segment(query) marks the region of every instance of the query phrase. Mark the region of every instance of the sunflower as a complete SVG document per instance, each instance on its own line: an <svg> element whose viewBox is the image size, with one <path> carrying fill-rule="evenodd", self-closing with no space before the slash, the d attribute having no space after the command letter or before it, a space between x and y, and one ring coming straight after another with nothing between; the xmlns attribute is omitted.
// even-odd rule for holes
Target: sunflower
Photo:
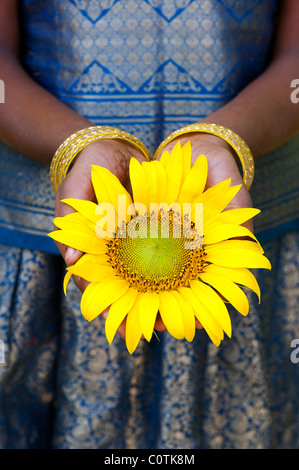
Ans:
<svg viewBox="0 0 299 470"><path fill-rule="evenodd" d="M140 163L135 158L131 159L129 168L133 199L116 176L106 169L95 165L91 166L91 178L98 203L70 198L62 201L75 209L73 213L53 219L57 229L48 235L55 240L83 252L82 257L73 265L67 268L64 284L65 294L70 277L75 274L89 282L81 297L81 311L85 319L91 321L109 307L105 328L107 340L111 343L120 324L126 319L126 345L129 353L133 353L142 337L151 341L158 312L168 332L174 337L191 342L195 337L196 321L200 323L214 344L218 347L226 334L230 338L232 333L231 319L227 309L227 302L245 317L249 312L249 303L244 288L255 292L260 302L260 288L250 268L272 269L256 237L242 224L261 212L254 208L228 208L229 204L238 192L241 185L230 186L230 179L225 180L205 190L208 168L207 158L201 154L191 166L191 142L182 146L178 141L171 153L164 151L160 160Z"/></svg>

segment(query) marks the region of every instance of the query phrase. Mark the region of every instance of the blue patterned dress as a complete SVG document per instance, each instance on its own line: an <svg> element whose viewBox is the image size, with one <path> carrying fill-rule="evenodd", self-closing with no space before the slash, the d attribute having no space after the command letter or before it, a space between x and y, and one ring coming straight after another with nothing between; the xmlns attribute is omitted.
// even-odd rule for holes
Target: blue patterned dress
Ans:
<svg viewBox="0 0 299 470"><path fill-rule="evenodd" d="M262 292L261 306L249 293L251 309L247 319L232 311L233 337L217 348L208 340L204 331L198 331L192 343L176 340L166 333L148 343L142 341L133 356L129 355L122 339L117 337L110 347L105 337L103 320L99 318L90 323L84 320L79 310L80 293L72 283L65 298L61 290L64 267L53 241L45 235L51 230L54 213L54 196L50 186L47 166L34 162L0 143L0 448L154 448L167 449L299 447L299 364L290 343L299 336L299 139L295 138L283 146L257 160L256 175L251 193L255 205L263 211L256 221L256 233L273 265L271 273L257 273ZM136 2L129 0L22 0L21 5L21 58L25 68L35 80L72 108L96 124L120 127L140 138L152 153L161 141L173 130L207 116L230 100L266 68L271 51L277 7L276 0L140 0Z"/></svg>

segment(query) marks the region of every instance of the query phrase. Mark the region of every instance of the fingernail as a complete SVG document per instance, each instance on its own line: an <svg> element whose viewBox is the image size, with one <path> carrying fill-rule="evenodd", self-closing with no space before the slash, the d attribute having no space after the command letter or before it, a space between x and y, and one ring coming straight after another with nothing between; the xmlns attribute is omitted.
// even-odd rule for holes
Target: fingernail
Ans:
<svg viewBox="0 0 299 470"><path fill-rule="evenodd" d="M108 315L108 310L104 310L106 311L102 312L101 317L102 315L102 318L106 320Z"/></svg>
<svg viewBox="0 0 299 470"><path fill-rule="evenodd" d="M72 264L73 264L73 259L75 256L77 250L76 250L72 248L67 246L65 249L65 261L67 265Z"/></svg>

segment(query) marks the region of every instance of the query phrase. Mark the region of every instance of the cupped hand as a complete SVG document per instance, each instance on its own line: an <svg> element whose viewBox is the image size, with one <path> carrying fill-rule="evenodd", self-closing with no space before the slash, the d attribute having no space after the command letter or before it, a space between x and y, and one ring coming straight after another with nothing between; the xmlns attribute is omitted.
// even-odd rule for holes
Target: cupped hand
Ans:
<svg viewBox="0 0 299 470"><path fill-rule="evenodd" d="M55 213L55 217L62 217L74 211L71 207L61 201L67 198L73 198L98 202L102 202L96 200L94 191L91 180L91 165L98 165L106 168L118 177L123 186L130 191L129 184L129 162L131 157L137 158L140 162L145 161L145 156L130 144L124 141L107 139L107 140L98 141L90 144L81 151L71 169L61 183L57 192L56 198ZM56 242L57 246L67 265L68 266L74 264L80 257L82 253ZM87 286L81 281L76 283L82 291Z"/></svg>
<svg viewBox="0 0 299 470"><path fill-rule="evenodd" d="M132 156L141 162L145 161L143 154L126 141L105 139L90 144L81 151L71 169L61 183L57 192L56 198L55 213L55 217L62 217L74 211L71 207L61 201L67 198L73 198L97 202L95 196L91 180L91 165L98 165L106 168L118 177L123 186L130 192L129 179L129 163ZM70 266L77 262L83 253L60 243L55 242L67 266ZM83 279L76 276L72 276L75 283L79 289L83 292L89 283ZM119 330L122 337L124 337L124 323ZM107 318L108 310L102 313L103 318Z"/></svg>
<svg viewBox="0 0 299 470"><path fill-rule="evenodd" d="M170 152L179 139L182 147L189 140L191 144L192 154L192 166L199 155L204 154L208 161L208 173L206 186L205 190L226 179L231 179L231 186L236 185L241 185L240 190L231 202L229 206L236 208L248 208L252 207L252 202L251 197L245 186L237 164L237 157L231 146L222 139L214 135L199 133L191 133L177 138L168 144L163 150ZM253 232L253 224L251 219L243 225Z"/></svg>
<svg viewBox="0 0 299 470"><path fill-rule="evenodd" d="M231 185L241 185L240 189L237 194L231 202L229 206L236 208L248 208L252 207L252 201L250 195L245 186L236 161L236 156L233 149L225 141L218 137L212 135L200 133L190 133L175 139L166 146L161 153L166 150L170 152L179 140L182 146L190 140L192 152L192 158L191 162L192 166L200 154L204 154L208 161L208 172L205 190L226 179L231 179ZM243 224L253 233L253 226L252 219ZM159 321L159 331L164 331L165 328L160 318ZM203 328L201 324L197 321L195 326L199 329ZM160 158L161 154L157 157Z"/></svg>

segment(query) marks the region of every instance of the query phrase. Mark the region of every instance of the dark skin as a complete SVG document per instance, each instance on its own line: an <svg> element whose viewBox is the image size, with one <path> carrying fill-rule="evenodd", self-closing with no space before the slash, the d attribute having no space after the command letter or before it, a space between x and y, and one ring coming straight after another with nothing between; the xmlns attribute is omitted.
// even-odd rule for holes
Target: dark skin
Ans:
<svg viewBox="0 0 299 470"><path fill-rule="evenodd" d="M299 77L299 0L282 0L272 60L266 70L242 91L229 103L205 118L205 122L213 122L230 128L242 137L250 148L255 158L281 145L297 133L299 129L299 105L292 103L290 97L292 80ZM61 102L33 80L22 67L19 61L19 30L17 0L0 0L0 64L1 78L5 84L5 104L0 105L0 140L32 159L49 164L58 146L71 134L93 124ZM127 142L106 140L89 145L79 155L73 167L59 188L56 203L56 216L63 216L72 209L59 201L68 197L95 200L90 178L90 164L97 164L106 167L116 175L124 185L128 185L128 166L131 156L144 162L144 156ZM199 154L203 153L208 157L209 168L207 188L224 179L231 178L233 184L242 184L242 178L237 167L232 149L222 140L217 137L197 133L180 139L182 144L189 138L191 142L194 161ZM238 207L250 207L252 201L244 184L232 203ZM83 254L58 244L59 249L67 265L72 264ZM86 281L75 279L76 283L82 292L86 286ZM165 329L158 321L156 329ZM253 231L252 222L246 225ZM124 335L124 324L119 330Z"/></svg>

